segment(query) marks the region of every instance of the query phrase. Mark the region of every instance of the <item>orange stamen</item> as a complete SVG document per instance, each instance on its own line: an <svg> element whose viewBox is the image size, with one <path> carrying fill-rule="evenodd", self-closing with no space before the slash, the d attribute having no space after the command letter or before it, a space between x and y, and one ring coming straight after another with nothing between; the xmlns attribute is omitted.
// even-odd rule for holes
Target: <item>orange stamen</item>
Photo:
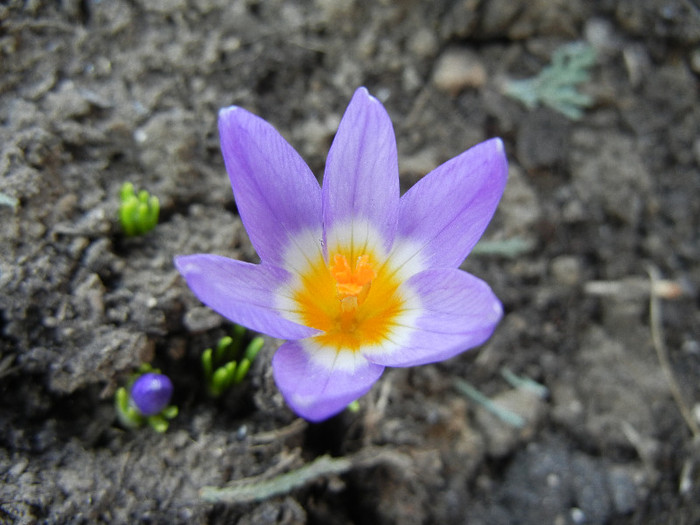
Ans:
<svg viewBox="0 0 700 525"><path fill-rule="evenodd" d="M294 292L292 309L299 314L299 322L323 332L316 336L320 345L340 351L359 351L364 345L373 346L382 344L388 339L402 314L404 308L405 298L398 291L401 283L394 273L383 270L385 262L379 262L374 251L360 252L359 256L350 254L354 251L352 246L346 246L344 250L338 250L330 253L327 259L319 255L301 275L300 285Z"/></svg>
<svg viewBox="0 0 700 525"><path fill-rule="evenodd" d="M368 255L362 255L358 258L354 269L351 268L345 256L340 254L335 254L330 268L330 272L336 283L336 290L344 311L353 311L357 309L358 303L363 301L367 294L372 280L376 277L376 273L369 261Z"/></svg>

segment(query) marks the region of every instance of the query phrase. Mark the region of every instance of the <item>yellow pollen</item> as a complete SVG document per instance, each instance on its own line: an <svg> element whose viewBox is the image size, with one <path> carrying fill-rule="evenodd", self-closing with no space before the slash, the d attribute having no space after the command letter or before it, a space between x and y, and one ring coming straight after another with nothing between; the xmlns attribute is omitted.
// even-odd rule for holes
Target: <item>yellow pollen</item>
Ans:
<svg viewBox="0 0 700 525"><path fill-rule="evenodd" d="M340 254L333 255L333 261L330 266L330 272L335 281L337 294L340 301L343 311L348 312L356 310L359 303L363 301L369 291L370 284L377 275L369 261L368 255L362 255L358 258L354 269L351 268L346 257Z"/></svg>

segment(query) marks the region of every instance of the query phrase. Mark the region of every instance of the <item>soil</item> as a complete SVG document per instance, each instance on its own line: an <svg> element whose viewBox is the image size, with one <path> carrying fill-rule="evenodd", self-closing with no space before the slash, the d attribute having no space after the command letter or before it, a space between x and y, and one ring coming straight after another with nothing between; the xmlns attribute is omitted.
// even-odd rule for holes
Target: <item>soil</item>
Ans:
<svg viewBox="0 0 700 525"><path fill-rule="evenodd" d="M583 0L293 1L271 0L12 0L0 3L0 289L0 523L604 524L700 523L700 294L700 124L700 8L695 0ZM230 331L228 322L201 305L172 266L174 255L204 252L257 261L237 213L219 149L216 121L218 108L236 103L272 122L319 174L339 120L354 90L362 84L383 101L395 124L404 190L441 162L494 135L504 138L510 163L509 186L484 239L503 249L472 253L462 267L488 281L507 311L490 342L447 362L409 369L390 369L353 411L314 426L298 419L284 404L271 379L269 361L279 342L268 338L246 381L219 400L209 399L199 371L200 353ZM596 101L577 122L544 107L529 109L504 95L504 82L535 76L562 44L584 40L598 52L591 80L580 88ZM114 391L145 361L171 376L179 412L166 433L121 428L115 417ZM272 495L213 503L202 498L202 487L275 480L325 455L351 460L341 472L321 472ZM119 188L127 180L161 198L159 226L144 236L126 239L118 222ZM523 419L518 428L454 387L458 378ZM505 369L545 387L538 393L506 382ZM650 289L658 290L659 326L650 321ZM653 337L666 345L668 365L659 360ZM648 269L658 271L665 282L652 289Z"/></svg>

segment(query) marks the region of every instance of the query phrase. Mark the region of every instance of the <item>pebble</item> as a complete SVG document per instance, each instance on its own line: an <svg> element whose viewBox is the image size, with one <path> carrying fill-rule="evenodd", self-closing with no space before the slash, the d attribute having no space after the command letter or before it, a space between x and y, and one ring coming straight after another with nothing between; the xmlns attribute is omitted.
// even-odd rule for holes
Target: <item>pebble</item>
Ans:
<svg viewBox="0 0 700 525"><path fill-rule="evenodd" d="M611 21L607 19L598 17L593 17L585 23L584 30L585 39L595 48L598 53L611 53L617 51L620 46L620 39L615 33L615 29Z"/></svg>
<svg viewBox="0 0 700 525"><path fill-rule="evenodd" d="M691 54L690 65L694 73L700 74L700 46L699 48L694 49Z"/></svg>
<svg viewBox="0 0 700 525"><path fill-rule="evenodd" d="M421 28L411 37L408 43L408 47L411 52L421 58L428 58L433 56L437 53L439 46L438 40L435 34L427 28Z"/></svg>
<svg viewBox="0 0 700 525"><path fill-rule="evenodd" d="M439 58L433 74L433 82L437 88L454 96L458 94L463 90L467 88L478 88L484 85L487 79L487 72L482 62L476 54L466 49L453 48L446 51Z"/></svg>
<svg viewBox="0 0 700 525"><path fill-rule="evenodd" d="M495 457L502 457L511 452L523 438L533 433L535 428L545 415L546 406L543 400L533 393L519 389L512 389L499 394L493 397L492 401L501 407L515 414L523 419L525 423L524 428L519 428L505 422L484 408L479 408L476 412L476 420L486 436L488 453Z"/></svg>
<svg viewBox="0 0 700 525"><path fill-rule="evenodd" d="M581 279L581 264L578 258L574 256L564 255L553 258L550 264L550 270L552 275L557 283L568 286L573 286L579 283Z"/></svg>
<svg viewBox="0 0 700 525"><path fill-rule="evenodd" d="M10 479L19 477L26 469L29 463L29 461L25 458L20 458L18 462L13 465L6 474Z"/></svg>
<svg viewBox="0 0 700 525"><path fill-rule="evenodd" d="M220 326L222 322L220 316L208 308L204 307L193 307L186 312L183 318L183 324L190 333L201 333Z"/></svg>

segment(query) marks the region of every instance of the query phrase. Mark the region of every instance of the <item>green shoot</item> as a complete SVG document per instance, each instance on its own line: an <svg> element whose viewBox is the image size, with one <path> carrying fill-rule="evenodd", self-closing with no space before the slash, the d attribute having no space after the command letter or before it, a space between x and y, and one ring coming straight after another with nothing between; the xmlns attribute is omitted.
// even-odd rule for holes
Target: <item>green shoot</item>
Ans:
<svg viewBox="0 0 700 525"><path fill-rule="evenodd" d="M234 385L239 384L244 380L255 358L264 345L264 339L259 336L254 337L243 351L242 349L244 336L246 331L244 327L238 325L234 325L231 336L226 336L221 338L214 349L210 348L204 351L201 358L203 371L209 394L213 397L218 397Z"/></svg>
<svg viewBox="0 0 700 525"><path fill-rule="evenodd" d="M129 182L125 182L120 191L120 195L121 203L119 212L119 216L122 227L127 236L133 236L145 234L155 228L157 224L159 215L160 207L159 199L155 196L150 196L146 190L142 190L135 194L134 185Z"/></svg>

